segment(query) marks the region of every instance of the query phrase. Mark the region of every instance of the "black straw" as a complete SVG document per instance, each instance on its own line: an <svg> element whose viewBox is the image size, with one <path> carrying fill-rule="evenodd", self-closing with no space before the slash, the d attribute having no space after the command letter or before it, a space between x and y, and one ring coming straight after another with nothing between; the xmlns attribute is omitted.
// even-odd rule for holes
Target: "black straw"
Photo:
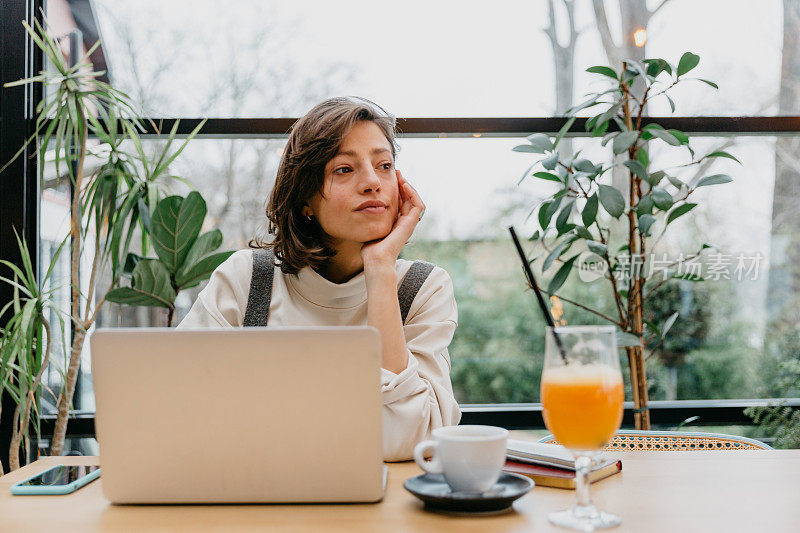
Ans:
<svg viewBox="0 0 800 533"><path fill-rule="evenodd" d="M549 309L545 301L542 293L536 282L535 278L529 263L513 226L509 226L509 230L523 265L523 268L530 286L535 292L539 304L547 324L553 329L553 336L565 364L569 363L568 362L566 353L560 338L555 330L555 324Z"/></svg>

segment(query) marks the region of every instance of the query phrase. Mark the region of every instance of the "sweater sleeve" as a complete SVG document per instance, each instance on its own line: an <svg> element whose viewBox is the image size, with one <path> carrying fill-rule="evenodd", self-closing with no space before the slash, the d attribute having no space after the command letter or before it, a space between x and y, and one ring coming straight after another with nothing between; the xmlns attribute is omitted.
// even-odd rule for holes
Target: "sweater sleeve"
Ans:
<svg viewBox="0 0 800 533"><path fill-rule="evenodd" d="M384 457L385 461L399 461L411 459L416 443L430 437L432 430L438 427L458 424L461 414L458 404L454 397L449 374L451 365L448 349L457 325L457 310L451 278L443 268L435 267L419 291L409 311L409 318L403 328L408 352L408 367L398 374L381 368L383 407L383 437Z"/></svg>
<svg viewBox="0 0 800 533"><path fill-rule="evenodd" d="M222 327L239 327L243 325L244 312L246 308L252 274L252 250L241 250L234 253L213 272L206 287L202 290L184 319L178 324L178 329L192 329Z"/></svg>

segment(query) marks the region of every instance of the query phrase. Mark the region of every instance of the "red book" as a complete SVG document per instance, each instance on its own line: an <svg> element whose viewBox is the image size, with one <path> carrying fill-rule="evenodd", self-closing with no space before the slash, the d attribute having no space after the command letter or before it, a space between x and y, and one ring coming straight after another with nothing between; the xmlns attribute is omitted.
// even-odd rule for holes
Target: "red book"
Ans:
<svg viewBox="0 0 800 533"><path fill-rule="evenodd" d="M572 470L549 467L540 465L507 460L503 469L504 471L523 475L532 479L536 485L567 489L576 489L576 472ZM606 478L623 470L621 460L601 464L589 473L590 484Z"/></svg>

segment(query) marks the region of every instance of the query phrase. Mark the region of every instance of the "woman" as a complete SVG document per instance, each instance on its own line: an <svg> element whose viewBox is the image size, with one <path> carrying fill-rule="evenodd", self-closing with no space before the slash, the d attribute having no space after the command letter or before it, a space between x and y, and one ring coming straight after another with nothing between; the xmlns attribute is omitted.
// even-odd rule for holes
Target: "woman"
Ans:
<svg viewBox="0 0 800 533"><path fill-rule="evenodd" d="M452 392L448 348L457 324L457 311L450 276L440 267L432 267L413 300L403 323L397 290L413 263L397 258L426 209L417 192L395 168L395 119L369 100L354 98L332 98L321 103L293 125L266 210L273 242L251 241L251 247L269 250L276 266L265 310L270 326L371 325L380 332L382 347L383 444L385 461L411 459L415 444L429 437L432 428L458 423L461 414ZM241 250L220 265L179 327L236 327L248 325L248 300L258 299L258 294L261 250ZM257 276L253 277L255 259Z"/></svg>

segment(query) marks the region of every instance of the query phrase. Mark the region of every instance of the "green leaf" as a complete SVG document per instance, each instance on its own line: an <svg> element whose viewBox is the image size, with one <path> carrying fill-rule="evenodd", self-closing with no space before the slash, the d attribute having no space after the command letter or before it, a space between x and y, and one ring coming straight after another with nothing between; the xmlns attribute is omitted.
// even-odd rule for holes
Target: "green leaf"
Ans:
<svg viewBox="0 0 800 533"><path fill-rule="evenodd" d="M178 273L178 277L182 276L190 269L201 259L221 246L223 239L222 232L218 229L214 229L199 236L192 245Z"/></svg>
<svg viewBox="0 0 800 533"><path fill-rule="evenodd" d="M618 218L623 214L625 207L625 202L623 196L618 190L611 186L599 184L598 196L600 202L606 211L614 218Z"/></svg>
<svg viewBox="0 0 800 533"><path fill-rule="evenodd" d="M548 205L546 216L549 225L549 222L558 210L562 200L560 196Z"/></svg>
<svg viewBox="0 0 800 533"><path fill-rule="evenodd" d="M604 122L592 130L592 136L595 137L599 137L603 136L606 132L608 128L609 122Z"/></svg>
<svg viewBox="0 0 800 533"><path fill-rule="evenodd" d="M608 108L604 113L600 114L596 117L595 124L594 123L595 129L600 126L604 124L610 120L616 115L620 108L622 104L617 103Z"/></svg>
<svg viewBox="0 0 800 533"><path fill-rule="evenodd" d="M636 160L628 160L623 163L632 173L644 180L647 181L647 172L644 166L640 161Z"/></svg>
<svg viewBox="0 0 800 533"><path fill-rule="evenodd" d="M696 67L700 61L700 57L690 52L685 52L682 56L679 61L677 69L677 75L678 77L682 76L690 71Z"/></svg>
<svg viewBox="0 0 800 533"><path fill-rule="evenodd" d="M554 148L553 144L548 136L544 134L540 133L535 133L526 137L526 139L531 145L542 153L553 150Z"/></svg>
<svg viewBox="0 0 800 533"><path fill-rule="evenodd" d="M560 235L565 233L564 227L567 223L572 209L573 201L568 201L561 210L557 218L556 223L556 228Z"/></svg>
<svg viewBox="0 0 800 533"><path fill-rule="evenodd" d="M583 159L579 159L573 163L573 168L581 172L595 173L595 166L590 160L582 158Z"/></svg>
<svg viewBox="0 0 800 533"><path fill-rule="evenodd" d="M653 215L649 214L643 214L638 218L639 224L639 230L641 234L647 236L649 235L649 231L656 219Z"/></svg>
<svg viewBox="0 0 800 533"><path fill-rule="evenodd" d="M557 165L559 156L558 152L553 152L552 154L543 160L542 159L542 164L545 169L550 170L554 170Z"/></svg>
<svg viewBox="0 0 800 533"><path fill-rule="evenodd" d="M663 324L661 330L661 337L664 337L672 327L679 315L679 312L675 312L666 319Z"/></svg>
<svg viewBox="0 0 800 533"><path fill-rule="evenodd" d="M587 241L587 246L590 251L602 257L606 256L607 250L607 246L601 243L594 241Z"/></svg>
<svg viewBox="0 0 800 533"><path fill-rule="evenodd" d="M176 285L182 289L192 287L209 278L215 269L231 256L235 252L231 251L227 251L210 255L202 259L189 268L184 274L180 275L176 278Z"/></svg>
<svg viewBox="0 0 800 533"><path fill-rule="evenodd" d="M612 68L605 66L593 66L586 69L587 72L599 74L607 76L614 79L618 81L619 79L617 74Z"/></svg>
<svg viewBox="0 0 800 533"><path fill-rule="evenodd" d="M150 227L150 235L154 249L170 273L176 273L181 267L191 247L199 233L206 214L206 204L199 192L193 191L185 198L178 196L172 196L165 198L158 203L152 216Z"/></svg>
<svg viewBox="0 0 800 533"><path fill-rule="evenodd" d="M667 175L669 182L679 190L687 186L683 182L676 177L669 175Z"/></svg>
<svg viewBox="0 0 800 533"><path fill-rule="evenodd" d="M554 150L558 145L559 143L564 136L569 130L575 122L577 117L573 116L565 123L559 131L553 144Z"/></svg>
<svg viewBox="0 0 800 533"><path fill-rule="evenodd" d="M668 71L671 75L671 68L669 64L665 60L661 59L646 59L642 61L647 65L647 75L655 78L663 71Z"/></svg>
<svg viewBox="0 0 800 533"><path fill-rule="evenodd" d="M145 258L133 253L128 253L126 259L123 269L123 274L128 275L132 275L132 273L137 264Z"/></svg>
<svg viewBox="0 0 800 533"><path fill-rule="evenodd" d="M650 174L645 178L648 184L652 187L657 186L666 174L664 171L657 171Z"/></svg>
<svg viewBox="0 0 800 533"><path fill-rule="evenodd" d="M692 210L698 204L694 203L687 203L679 206L673 209L669 214L667 218L667 224L669 224L676 219L686 213Z"/></svg>
<svg viewBox="0 0 800 533"><path fill-rule="evenodd" d="M592 234L591 233L586 227L578 225L574 228L577 235L582 238L586 240L592 240L593 238Z"/></svg>
<svg viewBox="0 0 800 533"><path fill-rule="evenodd" d="M592 194L587 200L582 212L582 219L584 226L588 227L595 222L598 207L598 199L597 194Z"/></svg>
<svg viewBox="0 0 800 533"><path fill-rule="evenodd" d="M732 178L730 176L722 174L714 174L716 175L707 176L700 179L694 188L698 188L703 186L707 186L727 183L732 181Z"/></svg>
<svg viewBox="0 0 800 533"><path fill-rule="evenodd" d="M548 172L537 172L532 175L535 177L546 180L558 182L560 183L561 181L558 176Z"/></svg>
<svg viewBox="0 0 800 533"><path fill-rule="evenodd" d="M540 232L541 231L537 230L530 236L529 241L538 241L540 237Z"/></svg>
<svg viewBox="0 0 800 533"><path fill-rule="evenodd" d="M668 129L670 130L665 130L670 133L683 144L688 144L689 140L689 137L683 132L679 130L673 129Z"/></svg>
<svg viewBox="0 0 800 533"><path fill-rule="evenodd" d="M519 186L528 174L533 167L539 162L537 161L530 165L522 175L518 182L517 181L517 186Z"/></svg>
<svg viewBox="0 0 800 533"><path fill-rule="evenodd" d="M578 256L576 255L566 261L559 269L548 285L548 293L553 294L562 286L567 279L572 269L573 264Z"/></svg>
<svg viewBox="0 0 800 533"><path fill-rule="evenodd" d="M716 151L711 153L706 156L707 158L714 157L722 157L731 159L735 161L741 165L741 161L729 153L725 151Z"/></svg>
<svg viewBox="0 0 800 533"><path fill-rule="evenodd" d="M601 146L606 146L607 143L611 141L621 133L619 132L613 132L604 136L602 142L601 141Z"/></svg>
<svg viewBox="0 0 800 533"><path fill-rule="evenodd" d="M629 149L636 141L639 135L637 131L625 131L616 136L613 142L612 149L614 154L617 155Z"/></svg>
<svg viewBox="0 0 800 533"><path fill-rule="evenodd" d="M546 271L558 257L566 251L573 242L574 237L567 238L558 245L549 253L544 262L542 267L543 271Z"/></svg>
<svg viewBox="0 0 800 533"><path fill-rule="evenodd" d="M673 146L679 146L682 144L680 140L671 133L667 131L656 128L653 128L647 131L652 135L664 141Z"/></svg>
<svg viewBox="0 0 800 533"><path fill-rule="evenodd" d="M645 214L652 214L652 212L654 205L651 195L648 194L641 198L637 206L636 211L637 215L641 216Z"/></svg>
<svg viewBox="0 0 800 533"><path fill-rule="evenodd" d="M640 336L625 332L617 331L616 334L617 347L632 347L641 346L642 342Z"/></svg>
<svg viewBox="0 0 800 533"><path fill-rule="evenodd" d="M647 327L649 329L659 337L659 338L662 337L660 329L652 322L648 320L644 319L643 318L643 322Z"/></svg>
<svg viewBox="0 0 800 533"><path fill-rule="evenodd" d="M674 113L676 108L675 104L673 100L669 95L665 94L664 95L666 99L667 99L671 109L671 112Z"/></svg>
<svg viewBox="0 0 800 533"><path fill-rule="evenodd" d="M527 145L518 145L512 148L512 151L518 152L533 153L545 153L546 150L537 147L529 144Z"/></svg>
<svg viewBox="0 0 800 533"><path fill-rule="evenodd" d="M652 188L650 194L656 207L662 210L666 211L671 207L673 203L673 199L670 193L664 189L656 186Z"/></svg>
<svg viewBox="0 0 800 533"><path fill-rule="evenodd" d="M707 84L716 89L719 89L719 86L715 83L709 80L703 79L698 78L698 80L703 82Z"/></svg>
<svg viewBox="0 0 800 533"><path fill-rule="evenodd" d="M549 224L552 214L548 215L549 208L554 201L549 201L543 203L540 207L538 213L538 219L540 226L542 230L546 230Z"/></svg>
<svg viewBox="0 0 800 533"><path fill-rule="evenodd" d="M649 164L649 155L647 151L643 146L637 150L636 156L638 161L646 168Z"/></svg>
<svg viewBox="0 0 800 533"><path fill-rule="evenodd" d="M106 294L106 299L116 303L139 306L165 307L169 308L173 307L176 294L170 282L170 273L161 261L153 259L144 259L137 264L133 271L131 286L113 289Z"/></svg>

